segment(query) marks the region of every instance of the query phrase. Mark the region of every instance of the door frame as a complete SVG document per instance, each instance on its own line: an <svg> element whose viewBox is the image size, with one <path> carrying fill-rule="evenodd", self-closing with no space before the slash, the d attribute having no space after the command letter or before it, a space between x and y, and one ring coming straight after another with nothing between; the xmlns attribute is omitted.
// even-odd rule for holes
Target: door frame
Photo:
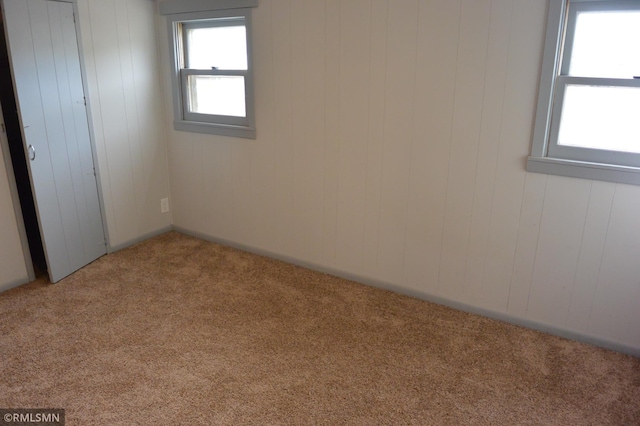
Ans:
<svg viewBox="0 0 640 426"><path fill-rule="evenodd" d="M0 132L0 156L3 157L10 191L12 199L13 208L20 238L26 268L29 281L35 280L35 273L33 263L31 257L24 220L20 206L21 206L17 188L13 165L11 159L2 106L0 103L0 122L4 130Z"/></svg>
<svg viewBox="0 0 640 426"><path fill-rule="evenodd" d="M73 7L74 19L79 56L80 68L83 89L86 105L86 112L90 143L95 173L99 204L106 247L107 254L112 252L107 223L107 218L103 192L99 161L97 154L97 149L93 120L93 115L91 105L88 82L84 51L82 40L82 34L80 22L80 16L78 4L78 0L45 0L48 1L57 1L67 3L71 3ZM25 147L25 155L28 155Z"/></svg>
<svg viewBox="0 0 640 426"><path fill-rule="evenodd" d="M102 224L102 228L105 241L106 255L112 252L108 230L106 210L105 206L103 188L100 170L100 164L98 159L94 125L90 98L88 81L84 50L82 40L82 31L79 17L80 15L77 0L42 0L47 2L66 3L72 5L74 17L74 24L76 35L76 41L78 49L81 80L84 98L86 104L85 108L89 138L89 141L95 174L98 201ZM27 162L29 162L29 157L24 130L21 117L19 115L21 136L23 140L22 149ZM23 249L25 257L29 258L27 262L34 279L35 275L33 271L33 263L29 257L28 243L25 251L23 242ZM19 107L19 98L14 74L12 71L11 78L14 92L18 109ZM3 10L2 19L5 19L4 8L5 10L4 0L0 0L0 6ZM7 26L4 24L5 39L9 39ZM7 49L9 57L9 61L12 62L12 54L7 44ZM19 217L24 229L24 220L20 211ZM10 177L15 181L15 174ZM26 239L26 230L23 237ZM32 186L32 192L36 195ZM30 169L28 174L31 175Z"/></svg>

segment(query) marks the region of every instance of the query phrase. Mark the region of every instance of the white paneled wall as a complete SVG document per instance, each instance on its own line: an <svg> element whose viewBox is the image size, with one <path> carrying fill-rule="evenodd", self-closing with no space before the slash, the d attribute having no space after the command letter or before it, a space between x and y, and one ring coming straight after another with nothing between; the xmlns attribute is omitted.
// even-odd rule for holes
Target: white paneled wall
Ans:
<svg viewBox="0 0 640 426"><path fill-rule="evenodd" d="M384 282L413 294L440 298L640 350L640 187L526 173L524 164L530 148L547 6L547 0L261 0L253 15L256 88L257 140L250 140L176 132L171 129L171 111L166 110L174 226L369 280ZM113 186L121 187L134 204L137 179L125 168L123 173L113 173ZM168 97L168 43L163 21L159 17L165 90ZM116 66L107 61L92 72L126 73L128 62L116 59ZM90 6L96 16L108 15L113 0ZM139 146L130 142L129 148L109 155L130 155ZM118 110L124 121L127 99L123 92ZM112 221L117 220L115 206L111 206Z"/></svg>
<svg viewBox="0 0 640 426"><path fill-rule="evenodd" d="M151 0L78 0L83 57L86 70L93 128L110 245L115 248L170 227L170 214L160 214L160 200L169 196L168 170L162 106L163 99L158 56L158 44L155 17L155 3Z"/></svg>

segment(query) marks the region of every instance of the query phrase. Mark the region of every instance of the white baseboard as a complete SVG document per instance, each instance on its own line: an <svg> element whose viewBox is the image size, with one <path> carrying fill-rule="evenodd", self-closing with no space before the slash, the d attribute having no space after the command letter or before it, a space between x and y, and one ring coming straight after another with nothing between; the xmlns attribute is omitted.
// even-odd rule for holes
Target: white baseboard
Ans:
<svg viewBox="0 0 640 426"><path fill-rule="evenodd" d="M160 229L147 233L135 238L119 244L111 246L111 244L108 249L108 253L112 253L118 251L136 244L151 238L171 231L174 229L171 225L160 228Z"/></svg>
<svg viewBox="0 0 640 426"><path fill-rule="evenodd" d="M29 276L16 280L11 281L0 285L0 293L33 281Z"/></svg>
<svg viewBox="0 0 640 426"><path fill-rule="evenodd" d="M455 301L423 292L410 290L388 282L332 268L262 249L211 236L179 226L173 226L173 230L184 234L259 255L283 261L288 263L335 276L366 285L391 291L412 297L452 308L458 310L479 315L497 320L565 338L585 343L640 358L640 348L575 331L566 329L536 321Z"/></svg>

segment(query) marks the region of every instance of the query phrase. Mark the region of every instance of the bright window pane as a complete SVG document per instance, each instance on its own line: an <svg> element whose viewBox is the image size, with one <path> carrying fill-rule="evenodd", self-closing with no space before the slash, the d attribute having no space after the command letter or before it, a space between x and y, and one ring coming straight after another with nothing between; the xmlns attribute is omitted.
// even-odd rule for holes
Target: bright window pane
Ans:
<svg viewBox="0 0 640 426"><path fill-rule="evenodd" d="M244 77L240 76L198 76L192 75L188 77L189 95L189 103L188 105L190 112L197 113L241 117L246 117L245 92L245 86Z"/></svg>
<svg viewBox="0 0 640 426"><path fill-rule="evenodd" d="M242 25L234 26L217 26L206 28L188 28L185 30L186 40L186 67L194 69L210 69L215 68L223 70L247 70L248 66L246 42L246 28Z"/></svg>
<svg viewBox="0 0 640 426"><path fill-rule="evenodd" d="M629 79L640 75L640 11L589 11L578 13L576 22L573 46L570 63L569 75L586 77L621 78Z"/></svg>
<svg viewBox="0 0 640 426"><path fill-rule="evenodd" d="M572 146L617 151L640 153L640 88L573 85L568 85L565 92L558 139L558 145Z"/></svg>

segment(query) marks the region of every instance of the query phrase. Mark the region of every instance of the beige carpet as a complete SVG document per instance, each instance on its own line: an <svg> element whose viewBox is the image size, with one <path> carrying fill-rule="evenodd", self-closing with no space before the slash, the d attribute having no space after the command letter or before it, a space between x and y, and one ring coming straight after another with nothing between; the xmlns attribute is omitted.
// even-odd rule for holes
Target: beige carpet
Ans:
<svg viewBox="0 0 640 426"><path fill-rule="evenodd" d="M68 425L352 424L479 425L640 425L640 359L573 342L328 276L171 232L103 258L54 286L40 281L0 294L0 407L65 407Z"/></svg>

